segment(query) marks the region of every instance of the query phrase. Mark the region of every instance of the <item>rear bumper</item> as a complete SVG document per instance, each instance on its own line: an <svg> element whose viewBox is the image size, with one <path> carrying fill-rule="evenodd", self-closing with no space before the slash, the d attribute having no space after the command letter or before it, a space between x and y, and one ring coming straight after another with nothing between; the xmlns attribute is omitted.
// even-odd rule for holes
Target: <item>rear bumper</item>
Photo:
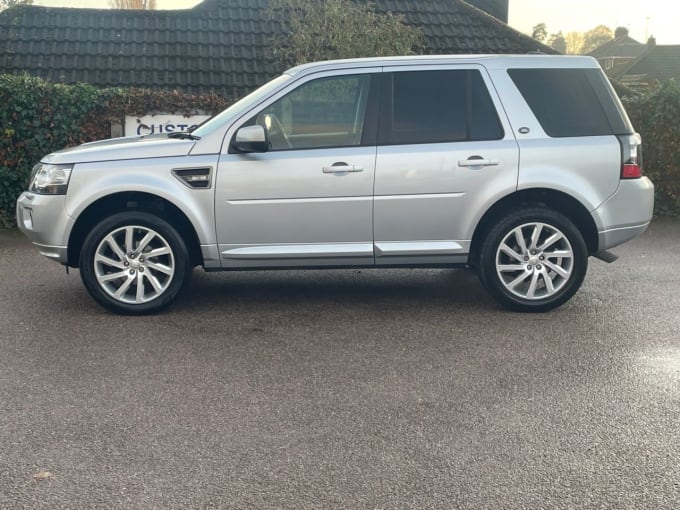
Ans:
<svg viewBox="0 0 680 510"><path fill-rule="evenodd" d="M652 219L654 203L654 186L648 178L644 177L639 179L622 180L616 193L593 212L598 226L598 251L603 251L621 244L636 237L645 231Z"/></svg>
<svg viewBox="0 0 680 510"><path fill-rule="evenodd" d="M598 233L599 241L599 251L603 251L626 242L642 234L647 228L650 222L647 222L643 224L618 228L613 229L601 232Z"/></svg>

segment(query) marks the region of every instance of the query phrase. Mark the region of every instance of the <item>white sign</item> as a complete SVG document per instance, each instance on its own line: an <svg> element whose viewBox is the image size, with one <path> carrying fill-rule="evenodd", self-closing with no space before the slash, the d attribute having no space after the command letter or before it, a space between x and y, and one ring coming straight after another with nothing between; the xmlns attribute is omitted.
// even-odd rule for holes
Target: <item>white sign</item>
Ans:
<svg viewBox="0 0 680 510"><path fill-rule="evenodd" d="M146 115L141 117L133 116L125 116L125 136L129 136L181 132L196 126L211 117L207 115L195 115L188 117L181 115L158 114L160 115Z"/></svg>

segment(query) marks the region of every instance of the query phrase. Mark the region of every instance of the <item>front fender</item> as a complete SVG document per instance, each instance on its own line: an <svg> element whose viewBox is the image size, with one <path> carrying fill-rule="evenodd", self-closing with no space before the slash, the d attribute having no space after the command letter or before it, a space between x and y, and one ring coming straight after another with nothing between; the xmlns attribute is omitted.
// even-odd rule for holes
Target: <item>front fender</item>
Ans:
<svg viewBox="0 0 680 510"><path fill-rule="evenodd" d="M65 209L68 215L75 220L92 204L100 199L113 194L128 192L141 192L157 196L166 200L182 211L192 224L201 245L216 244L216 236L214 222L214 175L217 164L217 155L206 155L99 162L76 164L72 173L65 205ZM212 168L213 183L209 189L193 189L184 184L172 174L172 169L191 168Z"/></svg>

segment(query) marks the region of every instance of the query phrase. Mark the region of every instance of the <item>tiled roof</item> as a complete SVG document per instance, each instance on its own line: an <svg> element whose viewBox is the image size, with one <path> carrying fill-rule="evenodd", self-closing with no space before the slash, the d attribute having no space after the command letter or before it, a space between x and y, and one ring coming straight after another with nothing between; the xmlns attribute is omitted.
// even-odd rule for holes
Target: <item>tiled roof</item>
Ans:
<svg viewBox="0 0 680 510"><path fill-rule="evenodd" d="M608 41L589 53L589 55L599 59L610 57L633 58L638 58L646 49L647 46L630 37L625 35Z"/></svg>
<svg viewBox="0 0 680 510"><path fill-rule="evenodd" d="M485 11L500 20L506 23L508 22L509 10L509 0L465 0L470 4L475 6Z"/></svg>
<svg viewBox="0 0 680 510"><path fill-rule="evenodd" d="M402 14L409 25L418 27L424 34L427 53L444 54L477 53L524 53L539 51L550 53L556 53L552 49L521 33L483 11L460 0L376 0L374 3L376 11L384 13L390 11L395 14Z"/></svg>
<svg viewBox="0 0 680 510"><path fill-rule="evenodd" d="M644 78L642 81L649 83L655 81L663 82L673 79L680 82L680 45L660 45L650 47L641 57L626 67L619 70L615 78L623 80L627 77L633 77Z"/></svg>
<svg viewBox="0 0 680 510"><path fill-rule="evenodd" d="M269 0L205 0L192 9L172 11L137 11L55 8L20 6L0 13L0 73L26 72L62 83L86 82L99 86L128 86L198 93L213 91L230 98L240 97L283 71L271 56L271 39L278 25L268 20L264 12ZM425 36L426 53L524 53L532 51L553 52L549 48L518 32L484 12L460 0L376 0L376 11L403 14L407 23L420 28Z"/></svg>

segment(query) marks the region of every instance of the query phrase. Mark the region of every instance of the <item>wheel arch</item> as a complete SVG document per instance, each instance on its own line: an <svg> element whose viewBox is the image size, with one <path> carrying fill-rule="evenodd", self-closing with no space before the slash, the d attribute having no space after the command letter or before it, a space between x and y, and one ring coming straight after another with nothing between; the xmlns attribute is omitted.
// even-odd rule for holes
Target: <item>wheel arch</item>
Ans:
<svg viewBox="0 0 680 510"><path fill-rule="evenodd" d="M114 193L101 197L86 207L78 217L70 233L67 252L68 256L67 264L71 267L78 267L81 250L85 238L94 226L103 219L119 212L137 210L153 214L167 221L176 229L186 244L192 266L204 264L199 240L196 230L186 215L176 206L165 198L147 192L127 191Z"/></svg>
<svg viewBox="0 0 680 510"><path fill-rule="evenodd" d="M472 237L469 259L469 264L474 267L478 264L481 246L485 237L498 218L510 211L522 207L540 206L555 210L569 218L581 233L585 242L589 255L598 251L598 229L592 216L584 205L574 197L563 192L551 189L541 188L533 188L518 191L504 197L495 203L486 211L477 224Z"/></svg>

